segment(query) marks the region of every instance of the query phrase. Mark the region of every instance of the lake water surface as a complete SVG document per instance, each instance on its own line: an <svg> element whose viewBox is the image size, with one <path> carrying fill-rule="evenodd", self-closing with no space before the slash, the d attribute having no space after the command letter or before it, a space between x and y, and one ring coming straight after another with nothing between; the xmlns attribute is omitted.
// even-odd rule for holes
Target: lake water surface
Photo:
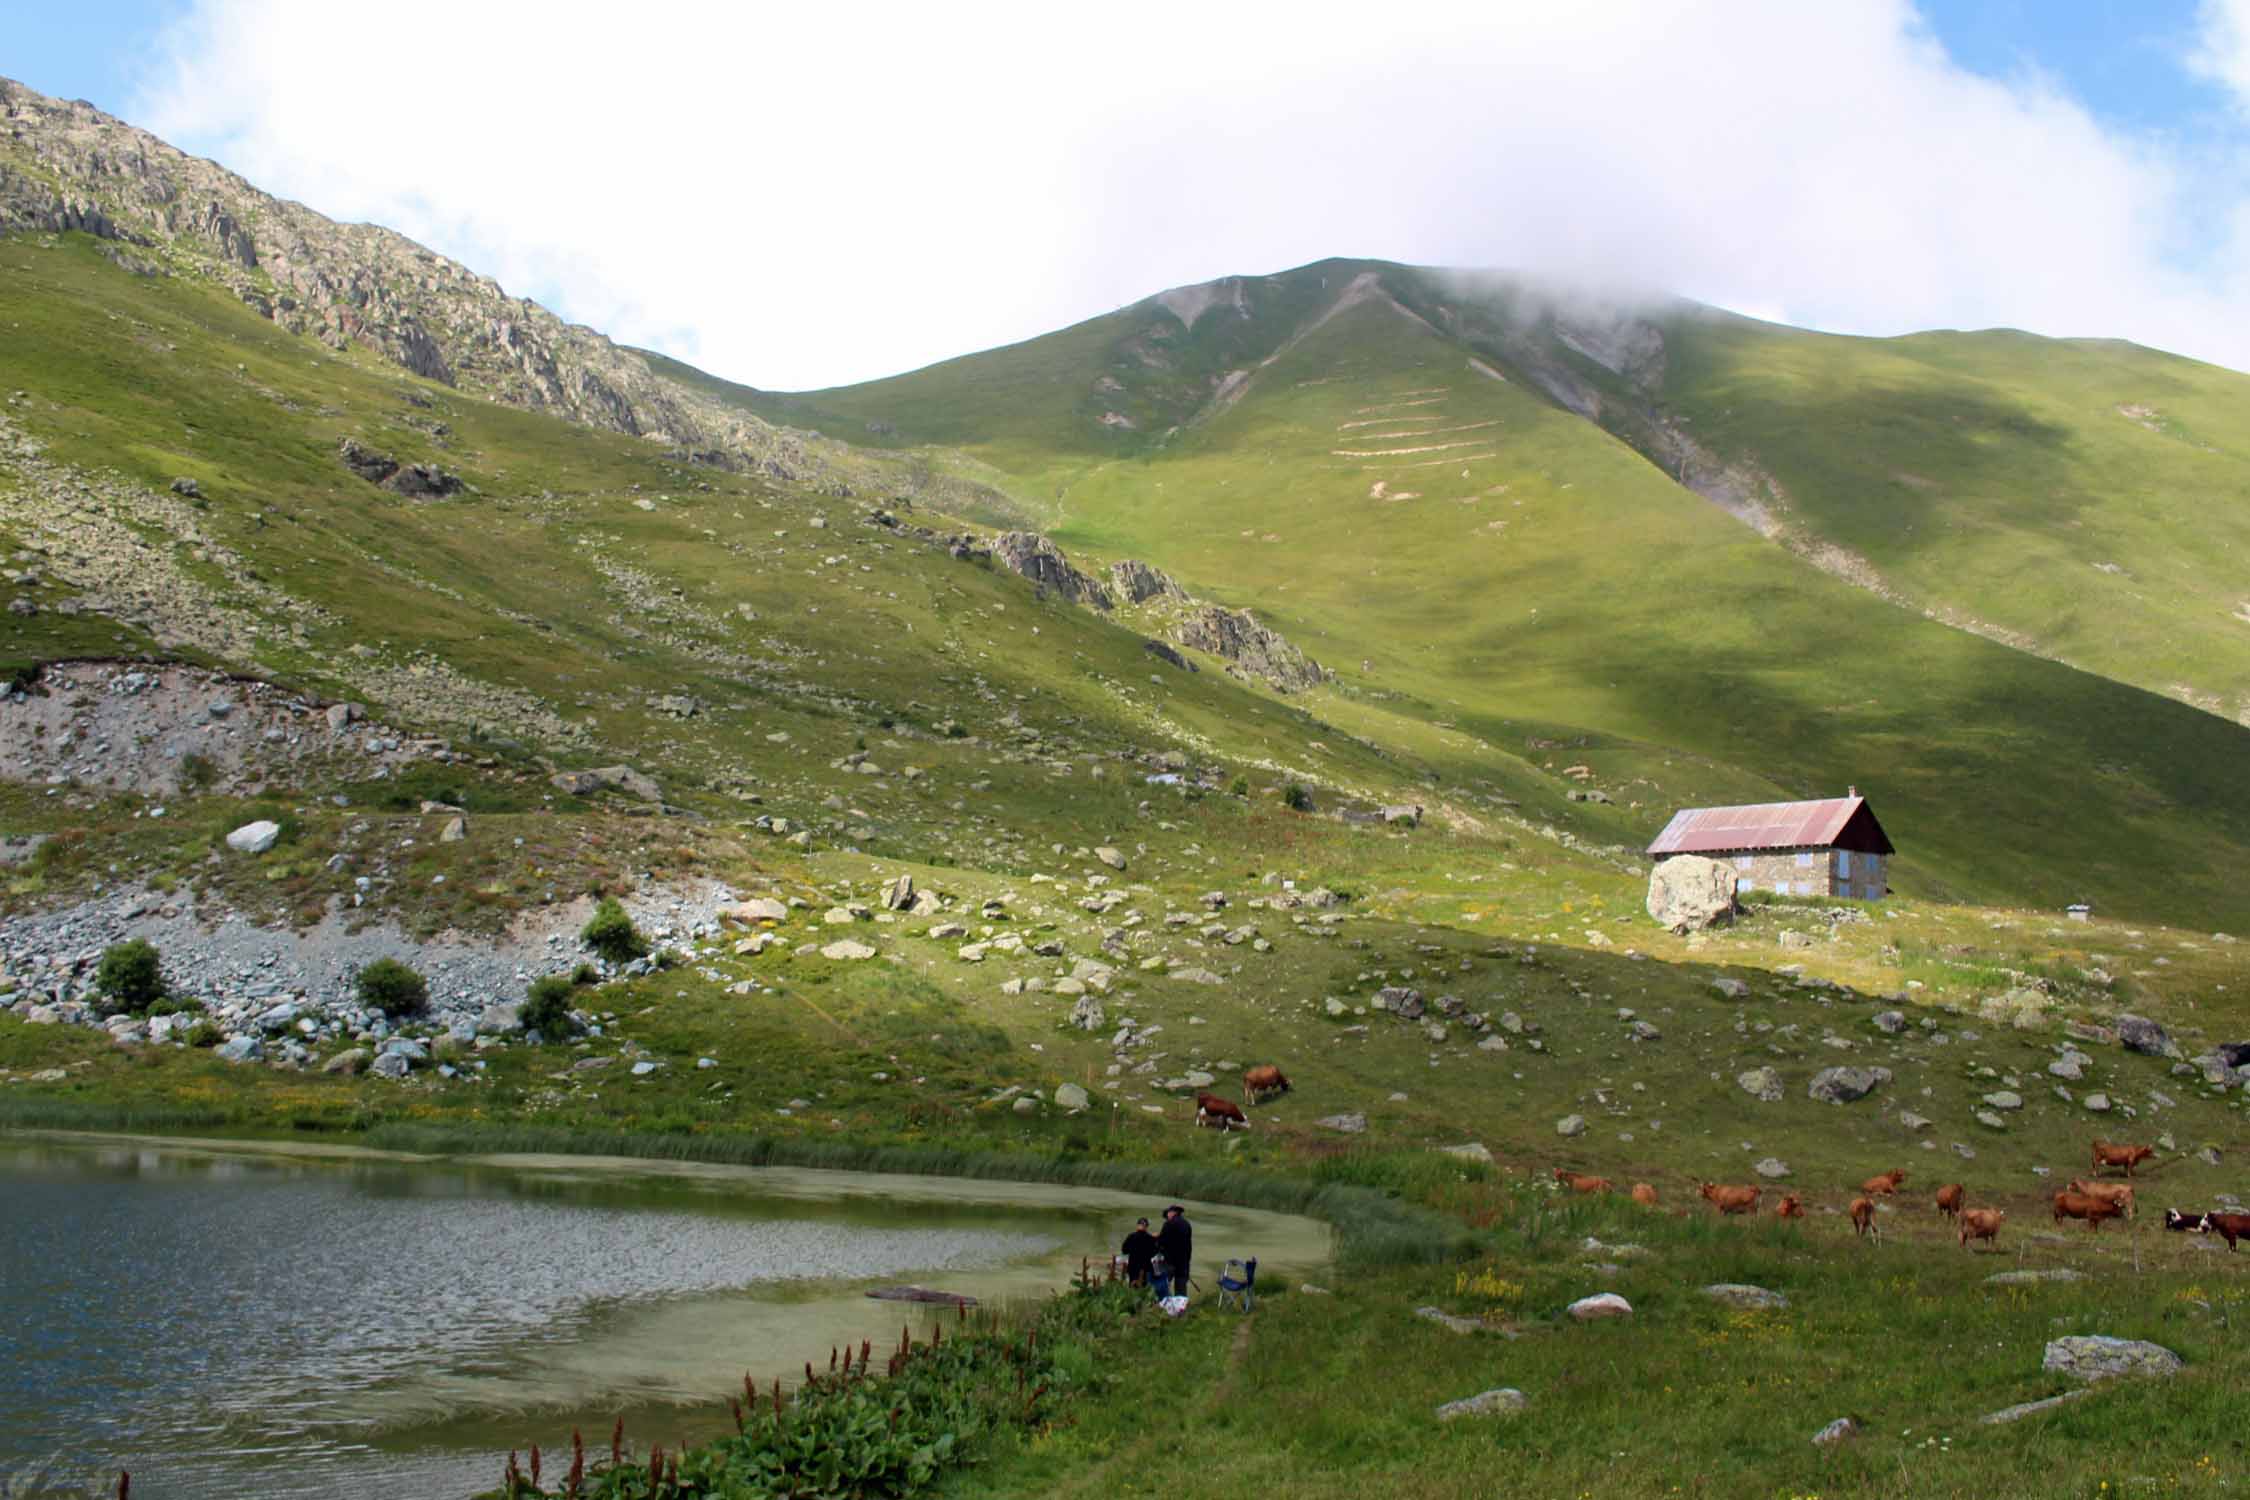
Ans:
<svg viewBox="0 0 2250 1500"><path fill-rule="evenodd" d="M494 1484L509 1447L563 1448L574 1424L599 1448L618 1415L641 1444L708 1435L745 1370L766 1381L849 1341L895 1341L903 1321L925 1330L932 1310L865 1298L867 1286L912 1280L993 1300L1058 1288L1083 1255L1106 1255L1148 1201L1105 1190L902 1176L575 1158L428 1159L211 1142L0 1136L0 1495L112 1493L117 1469L131 1469L136 1500L205 1500L250 1495L458 1497ZM1241 1253L1307 1268L1326 1258L1326 1226L1289 1216L1196 1205L1199 1262Z"/></svg>

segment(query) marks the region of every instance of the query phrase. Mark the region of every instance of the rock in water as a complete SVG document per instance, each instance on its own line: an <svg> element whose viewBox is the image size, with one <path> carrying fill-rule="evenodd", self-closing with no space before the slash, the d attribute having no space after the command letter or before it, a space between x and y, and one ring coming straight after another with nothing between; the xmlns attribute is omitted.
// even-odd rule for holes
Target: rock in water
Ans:
<svg viewBox="0 0 2250 1500"><path fill-rule="evenodd" d="M1519 1390L1512 1388L1495 1388L1474 1396L1442 1404L1435 1409L1438 1420L1447 1421L1473 1416L1506 1416L1523 1411L1528 1405L1528 1398Z"/></svg>
<svg viewBox="0 0 2250 1500"><path fill-rule="evenodd" d="M1847 1067L1826 1068L1814 1075L1808 1086L1808 1096L1815 1101L1840 1104L1859 1100L1881 1085L1889 1082L1892 1076L1889 1069L1877 1067Z"/></svg>
<svg viewBox="0 0 2250 1500"><path fill-rule="evenodd" d="M1736 899L1737 879L1734 869L1718 861L1694 855L1681 855L1659 862L1651 871L1646 907L1649 917L1676 933L1694 932L1730 922L1739 910Z"/></svg>
<svg viewBox="0 0 2250 1500"><path fill-rule="evenodd" d="M247 854L260 854L272 848L277 840L280 832L279 824L269 820L258 820L240 827L228 834L226 841L230 849Z"/></svg>
<svg viewBox="0 0 2250 1500"><path fill-rule="evenodd" d="M2184 1368L2184 1360L2176 1353L2152 1342L2094 1335L2075 1335L2053 1340L2046 1345L2041 1368L2088 1381L2128 1376L2161 1377L2177 1374Z"/></svg>

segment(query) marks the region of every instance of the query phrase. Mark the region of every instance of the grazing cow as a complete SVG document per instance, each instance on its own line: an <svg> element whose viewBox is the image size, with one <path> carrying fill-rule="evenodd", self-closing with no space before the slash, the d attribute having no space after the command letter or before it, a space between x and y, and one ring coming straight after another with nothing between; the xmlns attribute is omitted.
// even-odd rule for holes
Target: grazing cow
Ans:
<svg viewBox="0 0 2250 1500"><path fill-rule="evenodd" d="M1554 1180L1575 1192L1583 1194L1605 1193L1612 1190L1613 1185L1608 1178L1585 1175L1559 1168L1554 1171Z"/></svg>
<svg viewBox="0 0 2250 1500"><path fill-rule="evenodd" d="M2168 1208L2164 1213L2163 1228L2172 1232L2202 1232L2203 1213L2184 1213L2176 1209Z"/></svg>
<svg viewBox="0 0 2250 1500"><path fill-rule="evenodd" d="M2006 1216L2003 1210L1966 1208L1959 1211L1956 1221L1959 1244L1965 1249L1972 1239L1990 1240L1996 1242L1997 1234Z"/></svg>
<svg viewBox="0 0 2250 1500"><path fill-rule="evenodd" d="M1849 1207L1849 1215L1857 1235L1880 1234L1874 1222L1875 1212L1874 1204L1871 1198L1862 1196L1853 1199Z"/></svg>
<svg viewBox="0 0 2250 1500"><path fill-rule="evenodd" d="M1270 1095L1290 1092L1291 1082L1277 1065L1260 1065L1245 1070L1242 1079L1247 1103L1254 1106Z"/></svg>
<svg viewBox="0 0 2250 1500"><path fill-rule="evenodd" d="M1722 1215L1752 1213L1756 1211L1762 1189L1756 1185L1726 1186L1705 1182L1699 1186L1700 1195L1713 1204Z"/></svg>
<svg viewBox="0 0 2250 1500"><path fill-rule="evenodd" d="M1804 1212L1800 1197L1795 1193L1788 1193L1783 1196L1776 1206L1775 1213L1778 1218L1800 1218L1804 1216Z"/></svg>
<svg viewBox="0 0 2250 1500"><path fill-rule="evenodd" d="M2110 1168L2121 1168L2128 1177L2132 1176L2134 1165L2155 1155L2155 1148L2147 1145L2112 1144L2098 1139L2092 1142L2092 1169L2097 1173Z"/></svg>
<svg viewBox="0 0 2250 1500"><path fill-rule="evenodd" d="M1658 1204L1658 1192L1652 1185L1645 1182L1639 1182L1634 1184L1630 1190L1630 1196L1636 1204L1652 1207Z"/></svg>
<svg viewBox="0 0 2250 1500"><path fill-rule="evenodd" d="M2110 1200L2067 1191L2055 1193L2053 1201L2053 1218L2058 1225L2067 1218L2080 1218L2087 1222L2089 1232L2096 1232L2101 1221L2121 1215L2123 1208Z"/></svg>
<svg viewBox="0 0 2250 1500"><path fill-rule="evenodd" d="M1937 1211L1942 1215L1950 1217L1957 1216L1962 1208L1966 1191L1961 1183L1951 1183L1941 1187L1936 1194L1935 1203Z"/></svg>
<svg viewBox="0 0 2250 1500"><path fill-rule="evenodd" d="M2250 1237L2250 1213L2213 1211L2202 1214L2197 1231L2206 1235L2217 1233L2226 1239L2230 1253L2236 1250L2238 1240Z"/></svg>
<svg viewBox="0 0 2250 1500"><path fill-rule="evenodd" d="M1214 1126L1223 1130L1235 1128L1249 1128L1247 1119L1241 1107L1229 1099L1206 1092L1199 1092L1197 1096L1196 1121L1199 1126Z"/></svg>
<svg viewBox="0 0 2250 1500"><path fill-rule="evenodd" d="M1867 1195L1894 1195L1909 1175L1905 1169L1894 1169L1864 1181L1860 1190Z"/></svg>
<svg viewBox="0 0 2250 1500"><path fill-rule="evenodd" d="M2104 1199L2118 1205L2127 1218L2138 1218L2134 1186L2129 1183L2111 1183L2082 1179L2071 1179L2066 1186L2068 1191Z"/></svg>

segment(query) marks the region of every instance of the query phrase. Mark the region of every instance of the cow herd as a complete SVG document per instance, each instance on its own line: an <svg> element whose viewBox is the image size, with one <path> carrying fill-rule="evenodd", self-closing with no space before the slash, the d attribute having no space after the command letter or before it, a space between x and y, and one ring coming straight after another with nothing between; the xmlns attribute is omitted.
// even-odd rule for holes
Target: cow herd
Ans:
<svg viewBox="0 0 2250 1500"><path fill-rule="evenodd" d="M2089 1176L2071 1179L2051 1200L2053 1221L2080 1220L2093 1232L2108 1218L2137 1218L2134 1183L2102 1180L2101 1173L2115 1171L2131 1178L2135 1167L2155 1154L2152 1146L2093 1141ZM1955 1182L1940 1186L1933 1197L1936 1213L1952 1222L1961 1248L1982 1240L1994 1244L2007 1214L2003 1209L1969 1206L1965 1185ZM1857 1236L1880 1236L1874 1207L1878 1198L1895 1198L1909 1177L1906 1169L1893 1169L1866 1179L1845 1210ZM2232 1252L2240 1239L2250 1239L2250 1213L2209 1211L2189 1214L2170 1208L2164 1220L2167 1230L2222 1235ZM1722 1216L1756 1215L1766 1189L1756 1184L1734 1185L1705 1182L1699 1183L1699 1195ZM1610 1179L1559 1168L1552 1175L1562 1187L1582 1195L1613 1191ZM1805 1210L1799 1194L1783 1193L1771 1212L1778 1218L1802 1218ZM1659 1196L1651 1183L1637 1182L1629 1190L1635 1203L1655 1207Z"/></svg>
<svg viewBox="0 0 2250 1500"><path fill-rule="evenodd" d="M1223 1096L1206 1091L1197 1093L1196 1124L1225 1130L1250 1128L1245 1107ZM1242 1075L1245 1104L1253 1107L1274 1096L1291 1091L1291 1082L1277 1065L1265 1064L1246 1069Z"/></svg>

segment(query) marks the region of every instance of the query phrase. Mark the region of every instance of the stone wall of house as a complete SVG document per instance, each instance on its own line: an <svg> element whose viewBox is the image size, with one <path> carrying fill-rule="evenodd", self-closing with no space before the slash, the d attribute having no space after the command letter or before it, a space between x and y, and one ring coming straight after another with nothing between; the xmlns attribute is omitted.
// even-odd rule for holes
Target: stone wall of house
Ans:
<svg viewBox="0 0 2250 1500"><path fill-rule="evenodd" d="M1828 848L1713 856L1736 869L1740 890L1867 900L1880 899L1887 891L1887 857Z"/></svg>

